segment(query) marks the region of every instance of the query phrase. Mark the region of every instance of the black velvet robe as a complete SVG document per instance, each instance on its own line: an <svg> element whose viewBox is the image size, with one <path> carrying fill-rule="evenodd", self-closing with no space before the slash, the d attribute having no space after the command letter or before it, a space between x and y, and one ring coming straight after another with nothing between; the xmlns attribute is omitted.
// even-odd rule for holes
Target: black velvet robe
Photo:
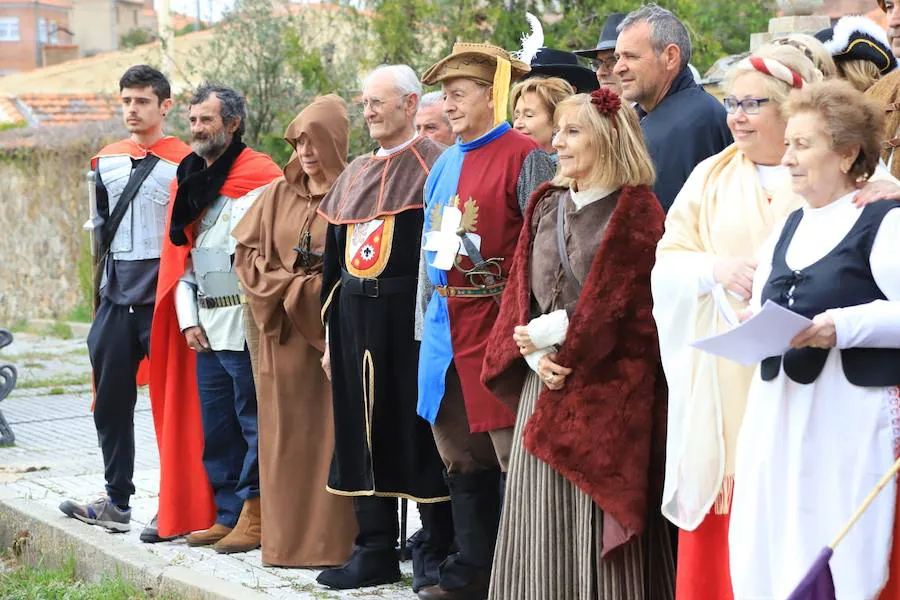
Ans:
<svg viewBox="0 0 900 600"><path fill-rule="evenodd" d="M335 449L329 477L328 490L340 495L404 497L420 502L444 501L450 498L442 476L443 466L429 424L416 414L417 395L418 345L414 338L416 290L423 222L422 193L427 170L441 152L438 146L422 139L411 147L415 149L387 162L371 156L358 158L345 171L319 209L330 222L326 238L322 292L323 320L328 325L335 424ZM346 293L340 279L344 270L357 277L379 279L409 278L411 283L403 292L375 297ZM352 235L373 218L383 221L382 227L362 236L366 241L353 244ZM379 213L375 207L391 210L391 214ZM405 190L406 198L398 198L399 190ZM381 184L385 170L387 185Z"/></svg>

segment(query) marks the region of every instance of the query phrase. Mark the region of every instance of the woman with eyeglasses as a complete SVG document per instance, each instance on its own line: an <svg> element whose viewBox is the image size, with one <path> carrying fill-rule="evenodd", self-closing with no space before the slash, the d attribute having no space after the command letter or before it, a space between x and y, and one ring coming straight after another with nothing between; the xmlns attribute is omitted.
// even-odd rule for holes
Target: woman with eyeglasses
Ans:
<svg viewBox="0 0 900 600"><path fill-rule="evenodd" d="M763 360L752 380L735 455L735 481L729 551L735 598L778 599L789 596L822 550L845 525L900 452L900 240L900 201L874 202L859 210L854 203L861 182L869 180L878 164L883 110L846 82L835 80L805 86L791 93L784 110L787 121L782 166L788 170L793 191L805 200L763 243L752 287L751 313L769 300L812 320L812 324L794 338L787 353ZM900 597L896 588L882 591L888 581L895 528L896 484L893 478L834 551L829 563L837 599L892 600Z"/></svg>
<svg viewBox="0 0 900 600"><path fill-rule="evenodd" d="M676 586L677 600L732 599L728 557L729 512L734 478L735 445L754 368L697 352L690 345L691 341L729 329L722 312L744 309L751 294L757 251L777 223L803 202L790 190L787 169L780 165L784 149L785 120L780 109L791 91L823 77L803 52L791 45L767 45L734 66L725 79L727 122L735 141L730 147L698 164L681 190L667 216L664 236L657 247L657 260L652 276L654 315L658 328L662 361L669 388L666 470L662 513L680 528Z"/></svg>

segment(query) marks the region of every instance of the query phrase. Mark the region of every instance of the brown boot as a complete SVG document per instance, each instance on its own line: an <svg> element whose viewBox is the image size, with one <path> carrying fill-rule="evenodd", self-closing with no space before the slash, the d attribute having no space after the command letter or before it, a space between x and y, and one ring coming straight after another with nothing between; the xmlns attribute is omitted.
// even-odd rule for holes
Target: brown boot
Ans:
<svg viewBox="0 0 900 600"><path fill-rule="evenodd" d="M260 500L258 496L245 501L238 522L233 531L214 545L216 552L223 554L240 553L258 549L261 545L261 523Z"/></svg>
<svg viewBox="0 0 900 600"><path fill-rule="evenodd" d="M209 529L193 533L186 537L187 544L193 547L213 545L230 533L233 529L217 523Z"/></svg>

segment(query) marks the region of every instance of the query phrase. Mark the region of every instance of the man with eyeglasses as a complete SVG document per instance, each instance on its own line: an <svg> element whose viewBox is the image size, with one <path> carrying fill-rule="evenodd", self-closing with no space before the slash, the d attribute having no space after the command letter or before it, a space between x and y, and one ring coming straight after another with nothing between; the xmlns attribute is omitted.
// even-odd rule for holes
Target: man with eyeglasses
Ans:
<svg viewBox="0 0 900 600"><path fill-rule="evenodd" d="M621 80L623 98L635 103L647 146L657 172L657 180L653 190L666 212L695 166L706 158L718 153L731 144L733 140L726 123L726 113L722 105L695 82L688 65L693 49L688 31L672 12L650 3L628 14L619 25L615 49L617 60L614 72Z"/></svg>
<svg viewBox="0 0 900 600"><path fill-rule="evenodd" d="M618 34L617 28L626 15L622 13L612 13L607 18L595 48L575 51L575 54L589 59L595 71L600 86L606 88L620 96L622 95L621 81L614 71L617 60L615 56L615 47Z"/></svg>
<svg viewBox="0 0 900 600"><path fill-rule="evenodd" d="M395 582L401 579L397 546L399 531L397 497L418 501L423 528L413 539L413 590L436 583L438 567L448 553L453 537L448 491L442 477L443 467L428 424L416 415L418 347L415 337L415 306L423 217L423 188L429 171L444 147L416 133L414 121L422 91L417 75L406 64L378 67L364 81L361 109L371 136L381 147L350 162L319 206L318 213L328 221L324 254L321 297L326 336L323 366L332 383L335 446L327 490L334 494L353 497L359 532L348 564L323 571L316 581L334 589L351 589Z"/></svg>

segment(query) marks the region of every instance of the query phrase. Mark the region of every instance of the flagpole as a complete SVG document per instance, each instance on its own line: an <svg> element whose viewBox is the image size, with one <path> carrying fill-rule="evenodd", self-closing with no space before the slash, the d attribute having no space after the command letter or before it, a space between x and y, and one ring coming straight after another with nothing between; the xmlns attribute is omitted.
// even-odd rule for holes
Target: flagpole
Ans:
<svg viewBox="0 0 900 600"><path fill-rule="evenodd" d="M869 494L845 526L829 545L832 550L836 549L843 539L865 512L869 506L890 481L900 470L900 458L898 458L890 469L881 479L873 490ZM895 515L896 520L900 515Z"/></svg>

